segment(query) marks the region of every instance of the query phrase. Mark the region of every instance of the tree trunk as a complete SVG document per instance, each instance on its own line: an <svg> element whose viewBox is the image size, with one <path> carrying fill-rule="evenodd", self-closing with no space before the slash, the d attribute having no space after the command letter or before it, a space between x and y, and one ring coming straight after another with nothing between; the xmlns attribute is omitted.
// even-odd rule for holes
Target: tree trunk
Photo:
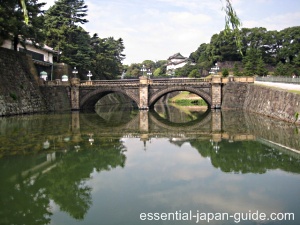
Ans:
<svg viewBox="0 0 300 225"><path fill-rule="evenodd" d="M14 50L17 51L18 51L17 47L19 43L19 39L18 35L15 35L13 41Z"/></svg>

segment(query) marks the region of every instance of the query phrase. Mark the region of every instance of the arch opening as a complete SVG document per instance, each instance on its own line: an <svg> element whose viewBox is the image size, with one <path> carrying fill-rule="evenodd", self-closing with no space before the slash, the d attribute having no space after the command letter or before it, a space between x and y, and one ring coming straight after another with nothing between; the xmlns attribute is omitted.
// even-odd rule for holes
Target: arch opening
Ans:
<svg viewBox="0 0 300 225"><path fill-rule="evenodd" d="M126 104L130 105L135 108L137 108L137 104L136 100L127 95L125 92L110 90L96 90L83 97L84 98L80 100L80 110L96 111L97 108L99 108L115 104L116 105Z"/></svg>
<svg viewBox="0 0 300 225"><path fill-rule="evenodd" d="M163 96L158 97L157 101L153 101L151 106L151 110L155 111L161 118L169 121L175 124L188 124L192 122L200 119L203 115L209 113L210 109L209 105L205 99L198 95L189 91L178 91L174 91L166 92Z"/></svg>
<svg viewBox="0 0 300 225"><path fill-rule="evenodd" d="M149 107L152 108L153 108L156 103L162 98L166 98L164 96L170 95L170 93L183 92L183 91L191 93L203 99L209 109L211 106L211 97L209 93L207 93L207 91L199 89L197 89L189 87L180 88L176 87L172 87L174 88L170 88L162 90L154 94L149 100Z"/></svg>

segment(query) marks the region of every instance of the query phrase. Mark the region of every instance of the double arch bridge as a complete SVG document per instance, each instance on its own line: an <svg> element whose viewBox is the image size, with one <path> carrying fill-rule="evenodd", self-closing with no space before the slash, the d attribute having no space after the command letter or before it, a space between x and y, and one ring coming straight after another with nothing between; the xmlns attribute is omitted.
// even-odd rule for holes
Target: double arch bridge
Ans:
<svg viewBox="0 0 300 225"><path fill-rule="evenodd" d="M229 82L228 78L222 78L216 75L209 78L177 78L155 79L151 79L143 76L138 79L107 80L80 81L74 77L71 81L71 106L72 110L79 110L93 108L97 101L106 95L115 92L123 93L135 102L140 110L146 110L153 106L161 97L171 92L178 91L188 91L197 95L204 99L210 108L214 109L221 108L222 94L222 84ZM254 81L245 81L249 83Z"/></svg>

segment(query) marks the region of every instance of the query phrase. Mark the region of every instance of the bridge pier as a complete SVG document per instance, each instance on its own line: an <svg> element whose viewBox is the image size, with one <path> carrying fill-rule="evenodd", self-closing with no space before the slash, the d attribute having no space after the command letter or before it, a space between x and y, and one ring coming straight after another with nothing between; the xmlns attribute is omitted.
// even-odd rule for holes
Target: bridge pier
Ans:
<svg viewBox="0 0 300 225"><path fill-rule="evenodd" d="M79 142L83 139L81 138L80 125L80 116L79 112L72 112L71 117L72 120L71 123L72 134L73 138L72 138L74 142L78 143Z"/></svg>
<svg viewBox="0 0 300 225"><path fill-rule="evenodd" d="M211 100L212 98L211 104L211 108L214 109L220 109L221 107L222 85L222 78L218 75L214 75L213 77L212 75L211 86Z"/></svg>
<svg viewBox="0 0 300 225"><path fill-rule="evenodd" d="M148 89L149 91L148 82L148 78L144 76L141 76L139 79L140 83L139 84L139 106L138 106L140 110L148 110L149 108L149 100Z"/></svg>
<svg viewBox="0 0 300 225"><path fill-rule="evenodd" d="M212 128L212 132L215 133L220 133L222 130L222 121L221 110L217 109L218 110L212 110L211 113Z"/></svg>
<svg viewBox="0 0 300 225"><path fill-rule="evenodd" d="M139 113L139 128L141 133L148 133L149 131L149 118L148 113L150 112L143 110L142 109Z"/></svg>
<svg viewBox="0 0 300 225"><path fill-rule="evenodd" d="M70 93L71 109L72 111L76 111L80 110L80 94L79 90L80 84L80 79L78 78L72 78L70 81L71 86Z"/></svg>

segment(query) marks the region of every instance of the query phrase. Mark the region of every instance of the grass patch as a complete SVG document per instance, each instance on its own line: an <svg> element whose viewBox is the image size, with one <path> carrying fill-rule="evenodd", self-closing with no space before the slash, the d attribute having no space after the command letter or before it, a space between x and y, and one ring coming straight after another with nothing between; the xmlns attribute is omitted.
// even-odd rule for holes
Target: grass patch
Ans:
<svg viewBox="0 0 300 225"><path fill-rule="evenodd" d="M195 98L195 95L190 93L191 92L186 91L182 91L181 93L170 99L169 98L169 102L180 106L207 106L207 104L202 98L198 97Z"/></svg>
<svg viewBox="0 0 300 225"><path fill-rule="evenodd" d="M201 106L207 106L206 102L202 99L178 99L174 101L172 101L172 102L178 105L183 106L196 106L194 105Z"/></svg>
<svg viewBox="0 0 300 225"><path fill-rule="evenodd" d="M17 100L18 98L16 94L15 93L11 93L9 94L10 96L13 100Z"/></svg>
<svg viewBox="0 0 300 225"><path fill-rule="evenodd" d="M298 90L288 90L288 92L295 93L296 94L300 94L300 91Z"/></svg>

